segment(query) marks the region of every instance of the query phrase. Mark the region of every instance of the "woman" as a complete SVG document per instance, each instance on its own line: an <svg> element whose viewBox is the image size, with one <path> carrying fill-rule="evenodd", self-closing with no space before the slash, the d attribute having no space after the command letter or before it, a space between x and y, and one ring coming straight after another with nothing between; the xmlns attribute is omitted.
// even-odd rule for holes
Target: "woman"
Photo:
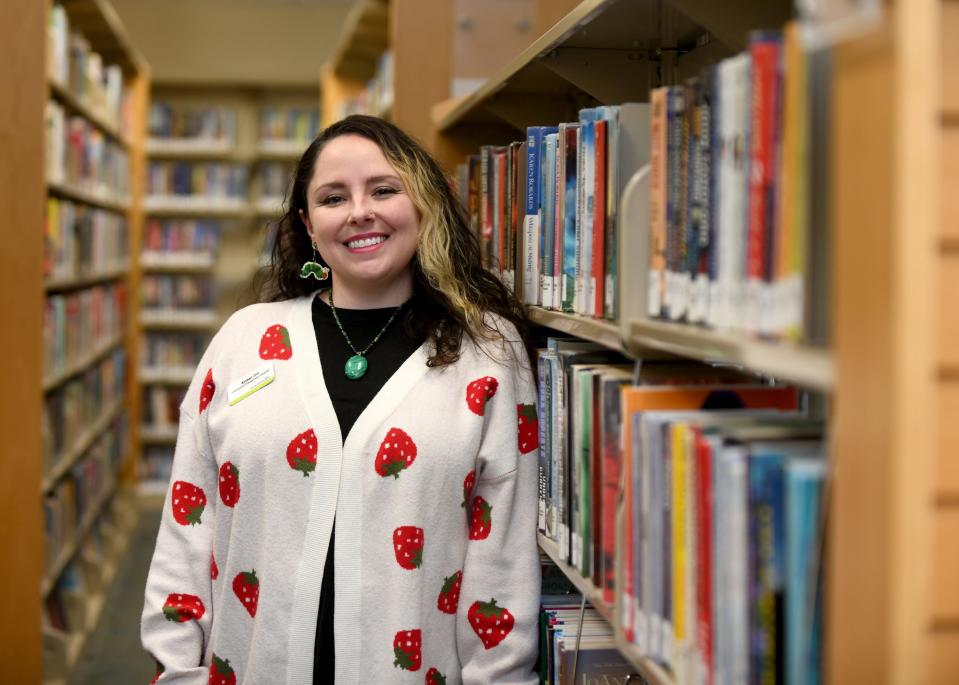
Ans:
<svg viewBox="0 0 959 685"><path fill-rule="evenodd" d="M439 166L403 131L375 117L353 116L329 127L308 148L298 164L276 242L267 286L269 302L248 307L233 315L212 340L183 403L172 479L147 586L142 625L143 644L160 665L159 683L534 683L539 579L535 540L537 427L534 385L524 344L527 327L522 308L495 277L481 267L479 247Z"/></svg>

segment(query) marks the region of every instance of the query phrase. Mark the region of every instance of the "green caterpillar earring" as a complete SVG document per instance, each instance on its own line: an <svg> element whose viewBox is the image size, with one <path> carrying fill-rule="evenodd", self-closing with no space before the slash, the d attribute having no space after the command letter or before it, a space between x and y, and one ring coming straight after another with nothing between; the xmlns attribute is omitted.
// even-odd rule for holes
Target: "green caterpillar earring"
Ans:
<svg viewBox="0 0 959 685"><path fill-rule="evenodd" d="M306 279L311 276L318 280L322 281L327 279L329 275L329 268L321 264L316 261L316 246L313 242L313 256L311 260L304 263L301 268L300 273L301 278Z"/></svg>

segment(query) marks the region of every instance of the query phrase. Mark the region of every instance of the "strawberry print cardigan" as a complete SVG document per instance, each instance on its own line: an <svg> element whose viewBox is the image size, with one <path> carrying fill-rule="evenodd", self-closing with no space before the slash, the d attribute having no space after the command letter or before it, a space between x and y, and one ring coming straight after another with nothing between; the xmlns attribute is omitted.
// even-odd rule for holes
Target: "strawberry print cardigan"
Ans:
<svg viewBox="0 0 959 685"><path fill-rule="evenodd" d="M360 415L344 444L324 382L308 296L283 302L253 305L236 312L218 332L201 361L183 403L172 476L146 588L141 630L144 646L158 663L157 684L225 683L311 685L317 612L328 542L335 516L335 680L342 685L366 683L533 684L537 648L537 615L540 584L535 536L537 424L533 378L515 328L500 319L493 320L505 340L476 347L465 337L456 364L428 369L426 343L405 361ZM275 379L238 401L229 387L270 365Z"/></svg>

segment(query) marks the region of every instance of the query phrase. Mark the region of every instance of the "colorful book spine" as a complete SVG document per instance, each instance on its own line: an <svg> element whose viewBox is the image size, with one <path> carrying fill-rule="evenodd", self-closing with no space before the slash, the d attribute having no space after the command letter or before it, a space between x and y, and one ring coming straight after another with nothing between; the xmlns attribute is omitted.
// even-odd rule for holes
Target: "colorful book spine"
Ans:
<svg viewBox="0 0 959 685"><path fill-rule="evenodd" d="M527 127L527 139L525 167L526 179L524 189L525 207L524 233L526 250L523 261L523 302L534 305L539 304L542 291L540 287L540 245L542 214L541 197L542 161L540 157L545 126Z"/></svg>
<svg viewBox="0 0 959 685"><path fill-rule="evenodd" d="M560 309L564 312L574 313L574 306L576 275L576 260L579 238L577 220L578 166L578 153L581 128L578 124L568 124L565 130L564 191L562 210L563 214L563 228L560 281L561 293Z"/></svg>
<svg viewBox="0 0 959 685"><path fill-rule="evenodd" d="M593 125L594 152L595 156L592 208L588 218L592 223L591 271L589 277L587 297L589 303L586 314L598 318L603 317L606 285L606 258L605 254L606 238L607 157L607 121L599 118Z"/></svg>
<svg viewBox="0 0 959 685"><path fill-rule="evenodd" d="M749 501L749 604L750 610L749 633L750 638L749 681L752 685L784 681L784 641L785 519L784 482L785 459L781 453L755 450L750 455L748 465Z"/></svg>
<svg viewBox="0 0 959 685"><path fill-rule="evenodd" d="M649 220L650 230L650 260L647 309L648 316L659 317L662 311L665 288L666 262L667 186L667 130L668 86L663 86L653 90L650 95L651 108L650 151L650 198L649 202L650 214Z"/></svg>
<svg viewBox="0 0 959 685"><path fill-rule="evenodd" d="M554 281L553 276L554 260L556 192L556 158L558 135L554 131L544 135L543 158L541 178L542 190L542 218L541 261L541 305L546 308L553 309L553 289Z"/></svg>
<svg viewBox="0 0 959 685"><path fill-rule="evenodd" d="M746 252L746 330L761 333L769 333L769 318L774 227L776 214L776 181L778 166L778 142L779 136L781 35L777 32L764 31L750 34L749 53L751 60L750 158L748 220Z"/></svg>

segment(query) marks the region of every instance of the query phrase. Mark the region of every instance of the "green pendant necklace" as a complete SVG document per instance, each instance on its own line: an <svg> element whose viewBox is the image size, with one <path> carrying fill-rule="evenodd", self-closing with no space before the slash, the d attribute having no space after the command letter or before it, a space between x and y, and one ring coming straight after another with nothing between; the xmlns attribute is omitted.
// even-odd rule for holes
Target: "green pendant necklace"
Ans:
<svg viewBox="0 0 959 685"><path fill-rule="evenodd" d="M329 305L336 323L339 329L349 346L354 351L354 356L350 357L345 364L344 371L346 377L352 380L358 380L364 376L368 367L368 362L365 355L380 338L390 325L399 311L402 305L395 310L390 318L381 330L364 350L358 352L356 349L342 325L338 317L333 300L333 292L331 287Z"/></svg>

